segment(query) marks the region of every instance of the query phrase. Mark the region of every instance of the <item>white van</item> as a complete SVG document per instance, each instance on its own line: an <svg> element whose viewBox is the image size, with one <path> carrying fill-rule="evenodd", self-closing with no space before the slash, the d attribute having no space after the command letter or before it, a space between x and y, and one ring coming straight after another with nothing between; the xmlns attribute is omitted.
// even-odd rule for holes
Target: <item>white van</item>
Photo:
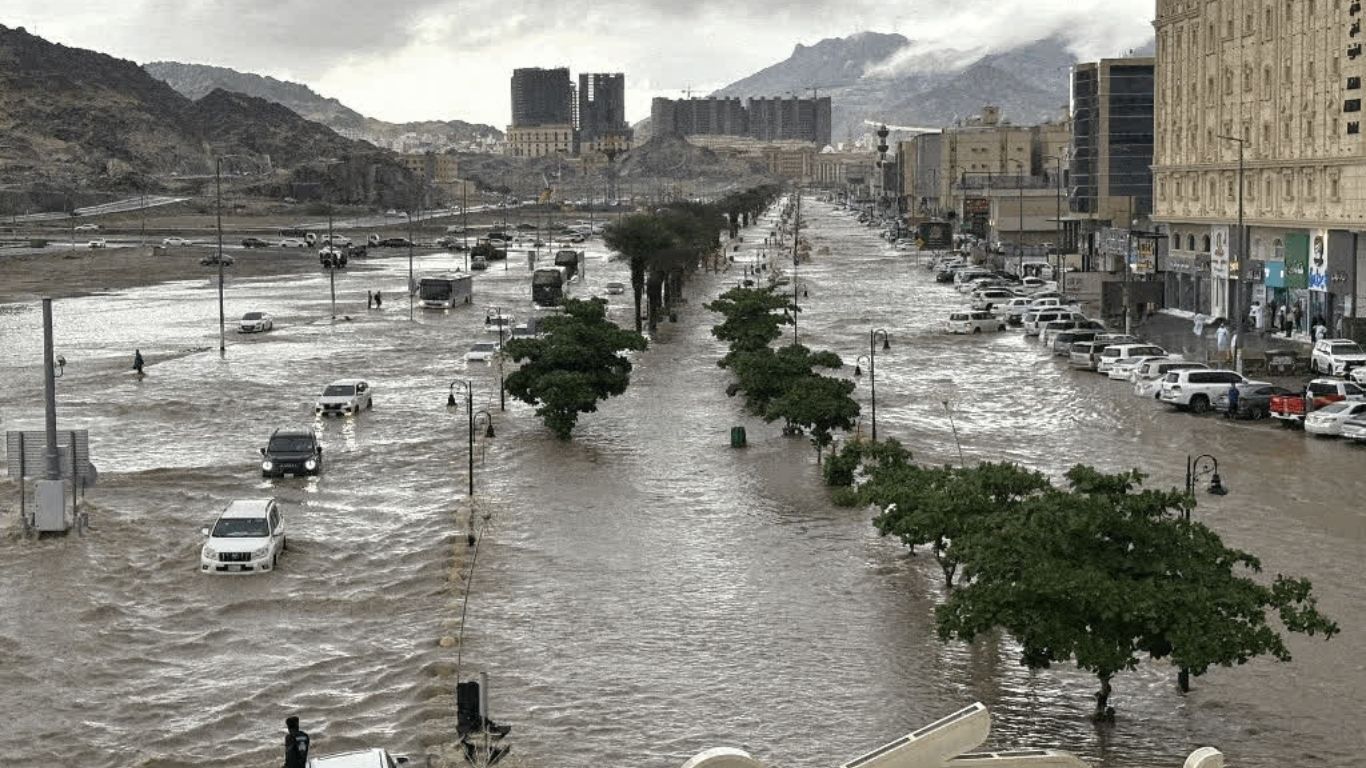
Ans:
<svg viewBox="0 0 1366 768"><path fill-rule="evenodd" d="M1006 330L1006 323L1001 317L988 311L953 312L946 323L946 328L949 333L960 334L979 334L985 332L998 332Z"/></svg>

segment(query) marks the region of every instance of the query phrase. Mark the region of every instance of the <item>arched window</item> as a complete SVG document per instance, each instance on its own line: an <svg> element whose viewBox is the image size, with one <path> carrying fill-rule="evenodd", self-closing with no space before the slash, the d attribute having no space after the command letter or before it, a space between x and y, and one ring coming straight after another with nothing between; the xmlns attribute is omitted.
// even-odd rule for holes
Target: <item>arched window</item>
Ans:
<svg viewBox="0 0 1366 768"><path fill-rule="evenodd" d="M1202 252L1207 253L1211 251L1211 240L1209 235L1204 235L1202 239Z"/></svg>
<svg viewBox="0 0 1366 768"><path fill-rule="evenodd" d="M1187 235L1187 250L1194 251L1196 247L1196 240L1194 234Z"/></svg>

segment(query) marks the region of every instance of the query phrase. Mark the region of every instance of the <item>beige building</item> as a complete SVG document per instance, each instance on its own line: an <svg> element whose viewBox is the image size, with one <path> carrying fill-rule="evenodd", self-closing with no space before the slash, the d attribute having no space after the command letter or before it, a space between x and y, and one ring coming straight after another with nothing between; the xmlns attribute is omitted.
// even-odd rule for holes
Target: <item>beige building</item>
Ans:
<svg viewBox="0 0 1366 768"><path fill-rule="evenodd" d="M1361 118L1366 59L1363 48L1361 3L1345 0L1157 0L1157 80L1155 88L1154 219L1166 226L1173 270L1209 276L1209 314L1228 316L1252 301L1300 304L1306 317L1322 315L1333 331L1352 332L1362 313L1360 232L1366 231L1366 155ZM1236 226L1241 196L1249 233L1244 249ZM1245 181L1239 189L1239 139L1245 148Z"/></svg>
<svg viewBox="0 0 1366 768"><path fill-rule="evenodd" d="M567 157L575 155L575 130L571 124L556 124L521 127L509 126L506 132L506 153L511 156L525 158L552 157L561 154Z"/></svg>
<svg viewBox="0 0 1366 768"><path fill-rule="evenodd" d="M447 184L459 182L459 169L458 158L453 155L440 154L431 152L401 155L401 160L404 166L413 173L423 176L426 181L437 184Z"/></svg>

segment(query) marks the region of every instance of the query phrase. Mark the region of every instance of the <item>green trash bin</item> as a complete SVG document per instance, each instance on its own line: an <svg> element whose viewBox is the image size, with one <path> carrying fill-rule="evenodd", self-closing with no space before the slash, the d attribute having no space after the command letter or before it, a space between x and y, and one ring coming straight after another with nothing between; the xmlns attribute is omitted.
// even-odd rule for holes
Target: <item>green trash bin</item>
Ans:
<svg viewBox="0 0 1366 768"><path fill-rule="evenodd" d="M747 446L746 428L742 426L734 426L731 430L731 444L732 448L743 448Z"/></svg>

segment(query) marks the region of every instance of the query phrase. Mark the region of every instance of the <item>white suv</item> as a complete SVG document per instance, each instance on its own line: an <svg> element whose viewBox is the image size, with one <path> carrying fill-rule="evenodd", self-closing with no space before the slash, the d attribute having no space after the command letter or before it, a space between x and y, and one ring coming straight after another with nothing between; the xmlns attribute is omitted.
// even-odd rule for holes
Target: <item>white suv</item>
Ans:
<svg viewBox="0 0 1366 768"><path fill-rule="evenodd" d="M1355 369L1366 365L1366 353L1356 342L1349 339L1322 339L1316 343L1313 349L1310 364L1311 371L1318 373L1345 377Z"/></svg>
<svg viewBox="0 0 1366 768"><path fill-rule="evenodd" d="M1053 307L1041 310L1032 310L1025 314L1023 324L1025 337L1039 336L1045 325L1052 322L1070 320L1083 321L1087 318L1079 312L1064 308Z"/></svg>
<svg viewBox="0 0 1366 768"><path fill-rule="evenodd" d="M1202 413L1208 411L1217 398L1227 392L1231 385L1248 385L1254 383L1234 371L1216 370L1187 369L1187 370L1170 371L1162 381L1158 399L1179 409Z"/></svg>
<svg viewBox="0 0 1366 768"><path fill-rule="evenodd" d="M1164 357L1168 354L1160 347L1144 344L1120 344L1107 347L1103 350L1097 363L1097 372L1108 375L1115 366L1122 361L1148 357Z"/></svg>
<svg viewBox="0 0 1366 768"><path fill-rule="evenodd" d="M201 551L200 572L205 573L259 573L272 571L277 564L279 555L287 548L284 526L276 499L251 499L231 501L220 514L212 527L203 529L206 540Z"/></svg>
<svg viewBox="0 0 1366 768"><path fill-rule="evenodd" d="M371 387L367 382L357 379L344 379L333 382L327 386L315 405L315 414L321 416L349 416L358 414L362 409L373 408Z"/></svg>

